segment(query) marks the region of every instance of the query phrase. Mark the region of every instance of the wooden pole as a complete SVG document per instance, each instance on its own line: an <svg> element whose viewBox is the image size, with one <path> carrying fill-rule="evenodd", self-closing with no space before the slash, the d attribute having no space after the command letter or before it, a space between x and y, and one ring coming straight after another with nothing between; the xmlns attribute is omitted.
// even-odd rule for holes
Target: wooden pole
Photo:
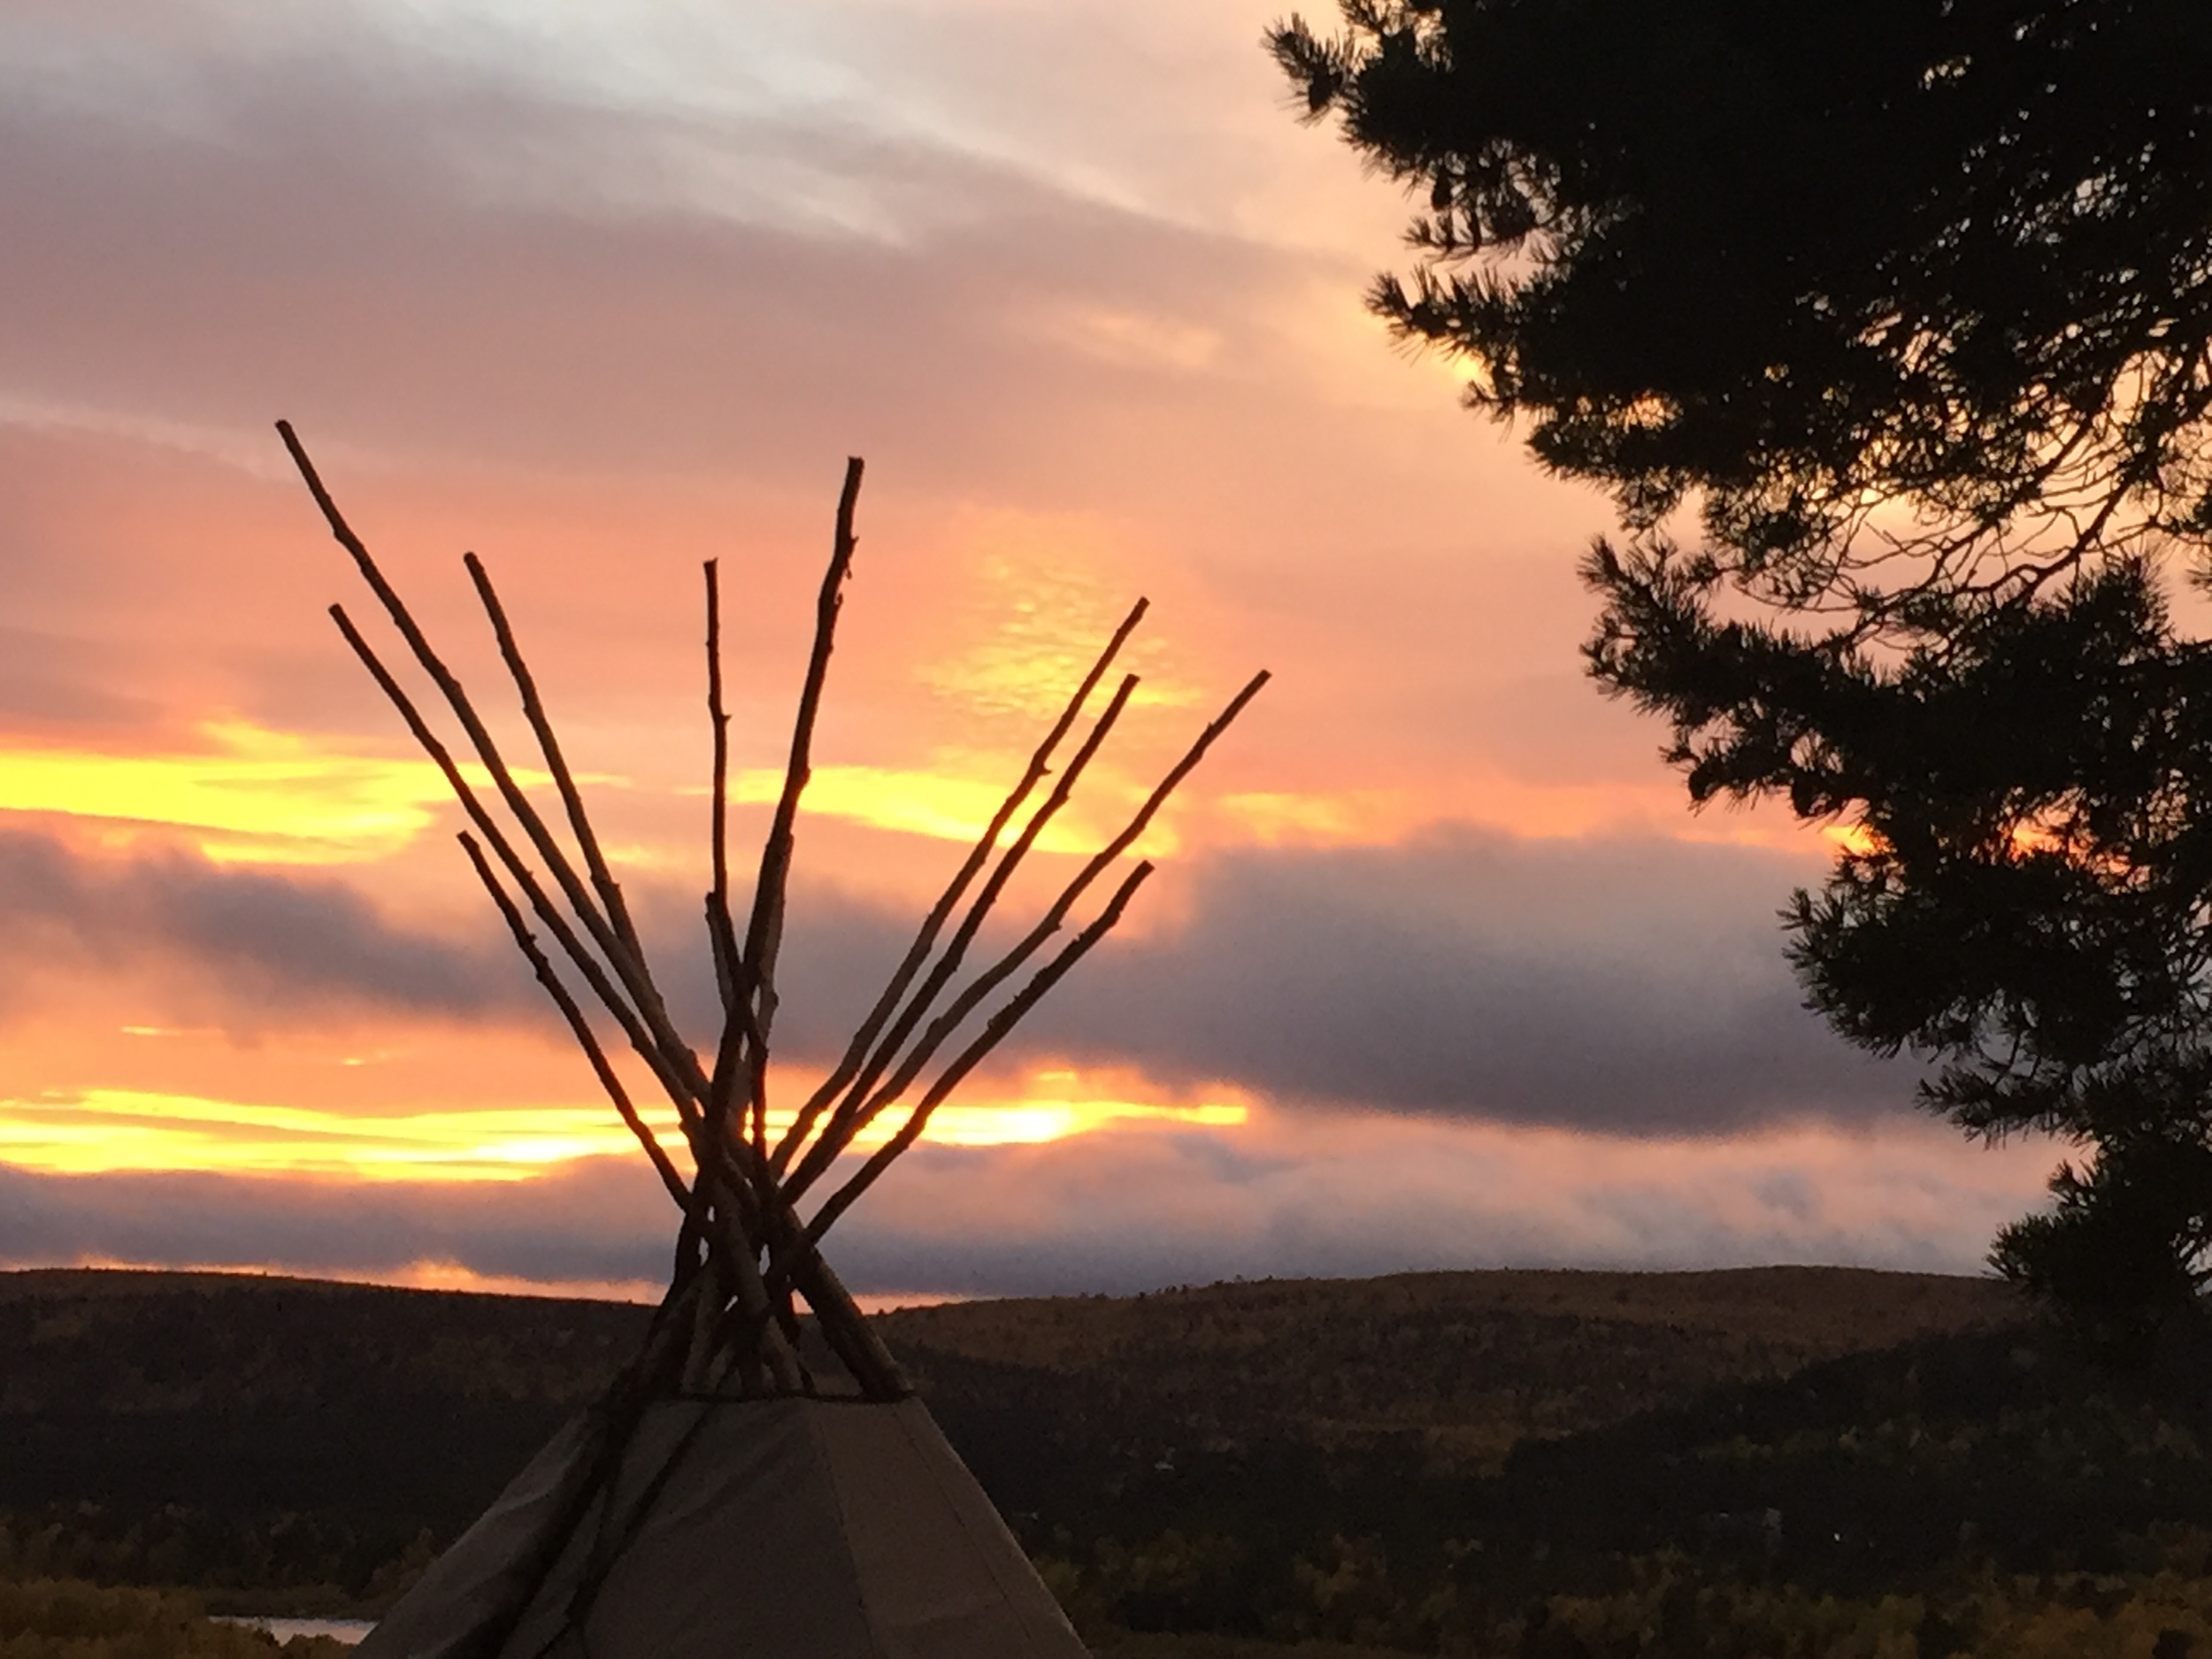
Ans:
<svg viewBox="0 0 2212 1659"><path fill-rule="evenodd" d="M277 428L335 539L345 549L422 668L442 693L509 810L561 890L570 908L625 986L644 1022L680 1070L684 1069L677 1050L696 1073L697 1061L674 1030L643 962L625 947L505 764L499 749L458 681L438 656L400 596L342 516L288 423L280 422Z"/></svg>
<svg viewBox="0 0 2212 1659"><path fill-rule="evenodd" d="M875 1087L964 961L965 953L1011 877L1046 826L1069 798L1086 769L1118 721L1139 682L1135 675L1126 675L1050 793L1001 859L926 979L871 1056L847 1082L845 1094L817 1142L792 1176L794 1195L818 1179L847 1143Z"/></svg>
<svg viewBox="0 0 2212 1659"><path fill-rule="evenodd" d="M615 881L591 826L580 795L526 661L484 565L472 551L464 555L464 563L492 626L503 659L516 685L523 710L554 780L593 884L605 907L609 919L626 949L641 962L643 952L618 884Z"/></svg>
<svg viewBox="0 0 2212 1659"><path fill-rule="evenodd" d="M924 1095L903 1125L845 1185L826 1200L808 1227L809 1237L818 1243L832 1225L918 1139L936 1108L1072 966L1117 925L1133 895L1154 870L1150 863L1139 863L1123 882L1099 917L1076 937L987 1023L983 1032L957 1056Z"/></svg>
<svg viewBox="0 0 2212 1659"><path fill-rule="evenodd" d="M697 1115L696 1097L656 1034L610 980L598 961L584 945L459 770L458 764L341 606L334 605L329 610L343 637L396 710L423 750L442 773L465 812L531 904L533 910L652 1070L680 1111Z"/></svg>
<svg viewBox="0 0 2212 1659"><path fill-rule="evenodd" d="M474 837L464 832L457 838L476 872L506 922L518 949L533 968L535 976L555 1002L620 1118L641 1146L671 1196L687 1217L693 1210L693 1195L658 1140L635 1108L581 1010L529 931L525 918L505 891Z"/></svg>
<svg viewBox="0 0 2212 1659"><path fill-rule="evenodd" d="M902 1094L967 1016L1056 932L1091 883L1137 840L1167 799L1271 678L1264 670L1251 680L1203 731L1121 831L1084 865L1028 934L968 986L929 1026L887 1081L878 1087L864 1105L834 1119L784 1185L786 1192L795 1202L865 1125Z"/></svg>
<svg viewBox="0 0 2212 1659"><path fill-rule="evenodd" d="M970 884L988 860L1004 828L1048 769L1049 760L1118 652L1147 611L1148 601L1140 598L1101 652L964 862L922 925L904 957L854 1035L835 1068L803 1104L775 1149L772 1166L780 1178L820 1115L857 1073L883 1024L895 1010L909 984L928 959L943 928Z"/></svg>
<svg viewBox="0 0 2212 1659"><path fill-rule="evenodd" d="M795 1347L790 1296L804 1295L830 1345L869 1399L903 1398L911 1386L817 1247L820 1237L924 1133L934 1110L1119 919L1153 867L1141 862L1122 881L1099 916L1038 970L923 1091L898 1130L804 1222L795 1203L876 1117L902 1098L960 1025L1061 927L1092 882L1133 844L1177 786L1269 677L1257 675L1205 730L1119 834L1083 866L1028 934L937 1012L981 926L1129 704L1136 680L1125 676L1046 797L1008 846L999 844L1148 607L1141 599L1107 643L933 909L836 1066L771 1153L766 1134L768 1038L800 801L810 775L811 747L856 539L854 524L864 464L849 460L784 779L766 838L742 944L732 918L727 850L729 764L718 563L706 564L708 704L713 735L712 883L705 910L726 1019L711 1075L674 1028L523 652L483 563L471 553L464 560L559 795L584 874L521 788L474 705L336 506L288 423L278 428L325 520L446 703L551 888L342 606L331 607L341 633L454 792L473 829L459 837L472 866L617 1110L684 1216L670 1293L639 1360L608 1397L616 1417L668 1385L783 1394L813 1388ZM687 1182L635 1107L580 1002L531 928L534 916L651 1071L675 1107L696 1172ZM611 1448L627 1430L604 1417ZM749 1115L732 1125L740 1087Z"/></svg>
<svg viewBox="0 0 2212 1659"><path fill-rule="evenodd" d="M849 458L837 512L832 554L818 593L814 637L796 713L785 779L764 849L741 960L755 994L756 1019L764 1041L755 1064L764 1064L764 1042L772 1025L774 971L779 952L798 804L810 776L810 751L846 580L856 546L854 520L864 464L858 457Z"/></svg>

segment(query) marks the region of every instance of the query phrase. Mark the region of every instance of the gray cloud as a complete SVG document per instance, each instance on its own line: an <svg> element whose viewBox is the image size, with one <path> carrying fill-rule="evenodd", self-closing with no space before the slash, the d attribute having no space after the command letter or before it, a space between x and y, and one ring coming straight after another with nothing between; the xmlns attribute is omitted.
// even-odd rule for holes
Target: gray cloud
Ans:
<svg viewBox="0 0 2212 1659"><path fill-rule="evenodd" d="M919 1148L833 1233L829 1254L856 1292L987 1295L1119 1292L1240 1277L1351 1275L1498 1265L1672 1268L1823 1262L1939 1271L1976 1271L1991 1229L2037 1198L2039 1174L2022 1161L1993 1180L1970 1149L1911 1133L1863 1148L1856 1178L1823 1196L1799 1160L1822 1153L1790 1145L1623 1178L1456 1141L1441 1128L1377 1136L1342 1118L1319 1144L1279 1143L1264 1134L1156 1132L983 1151ZM656 1284L666 1274L675 1217L640 1160L595 1159L523 1182L453 1187L188 1174L40 1175L0 1166L0 1266L64 1265L88 1261L244 1267L390 1279L428 1263L526 1280Z"/></svg>
<svg viewBox="0 0 2212 1659"><path fill-rule="evenodd" d="M39 631L0 625L0 716L12 731L70 730L146 722L160 711L154 699L116 691L109 656L89 641ZM9 526L0 516L0 540L9 539Z"/></svg>
<svg viewBox="0 0 2212 1659"><path fill-rule="evenodd" d="M1722 1133L1763 1121L1806 1117L1864 1120L1909 1108L1914 1071L1854 1051L1806 1010L1783 957L1777 913L1789 892L1815 873L1806 861L1738 847L1647 839L1532 841L1454 829L1401 847L1232 850L1183 868L1187 915L1148 937L1107 941L1033 1016L1006 1052L1140 1067L1164 1082L1241 1084L1280 1103L1341 1106L1632 1133ZM809 1057L833 1054L904 946L911 923L818 891L795 900L785 959L780 1041ZM698 1022L708 1018L704 986L691 982L687 1009Z"/></svg>
<svg viewBox="0 0 2212 1659"><path fill-rule="evenodd" d="M272 413L411 454L446 447L537 462L744 466L770 474L896 433L906 460L956 487L1047 466L1094 465L1033 394L1091 385L1093 421L1131 380L1130 365L1038 344L1037 317L1070 303L1161 309L1233 331L1267 261L1244 242L1106 205L918 131L875 132L845 111L646 111L441 59L334 20L329 36L268 58L243 49L192 56L175 42L142 87L142 52L43 92L21 59L0 111L0 215L12 227L0 303L42 322L0 342L0 377L19 392L262 428ZM1194 393L1166 375L1141 380L1148 419Z"/></svg>
<svg viewBox="0 0 2212 1659"><path fill-rule="evenodd" d="M651 1280L666 1273L674 1235L673 1213L642 1161L593 1160L533 1182L474 1184L463 1197L434 1185L357 1185L183 1173L51 1176L0 1166L0 1263L54 1266L93 1260L220 1267L268 1267L308 1273L394 1276L418 1263L454 1263L487 1276L511 1275L535 1279Z"/></svg>
<svg viewBox="0 0 2212 1659"><path fill-rule="evenodd" d="M1388 638L1402 659L1347 696L1326 670L1285 691L1303 734L1463 763L1471 731L1520 776L1555 778L1604 745L1609 775L1638 773L1652 739L1565 676L1470 695L1455 667L1538 602L1500 603L1501 570L1440 587L1426 564L1507 534L1558 538L1445 408L1430 427L1378 419L1361 391L1286 399L1287 376L1318 374L1310 287L1350 299L1366 268L1248 240L1274 187L1175 196L1179 221L1148 211L1091 146L1162 131L1111 115L1138 84L1205 139L1171 142L1158 175L1219 161L1228 81L1192 56L1114 40L1118 19L934 8L851 14L875 64L933 65L904 116L879 73L840 99L635 98L395 34L390 7L34 0L0 11L0 309L26 324L0 333L0 573L19 623L104 636L105 661L1 637L0 706L50 723L133 719L93 687L150 688L145 658L235 625L223 565L186 566L204 465L222 463L216 541L318 534L265 431L271 415L296 418L373 539L385 480L363 447L434 473L716 475L832 483L824 461L862 449L935 495L1125 517L1137 478L1155 530L1194 572L1228 571L1235 615L1264 618L1273 661L1333 634ZM1909 1079L1854 1058L1796 1008L1770 917L1799 867L1738 851L1460 837L1397 849L1235 853L1192 868L1185 926L1106 947L1048 1006L1025 1048L1258 1087L1321 1121L1332 1103L1370 1102L1397 1114L1705 1132L1804 1111L1865 1118L1903 1099ZM449 938L407 930L339 882L170 859L92 860L24 835L0 839L0 998L57 964L149 966L247 1023L288 1006L350 1004L498 1020L550 1020L488 914ZM580 1173L524 1189L453 1196L166 1176L67 1180L0 1173L0 1255L44 1251L365 1271L444 1253L481 1271L603 1278L657 1273L665 1236ZM1579 1233L1500 1220L1479 1240L1417 1237L1397 1202L1319 1190L1233 1237L1123 1218L950 1242L887 1212L856 1217L842 1243L876 1286L1006 1289L1482 1259L1571 1259ZM812 889L795 901L779 1042L807 1057L831 1053L903 945L912 921ZM328 644L266 662L223 640L219 675L262 690L157 702L356 718L365 692ZM1092 100L1059 169L996 154L973 110L1010 87L1047 115ZM712 1018L693 894L655 907L655 949L693 1031ZM1758 1246L1658 1197L1648 1225L1689 1260L1805 1248L1802 1217ZM1226 1187L1262 1179L1227 1140L1189 1137L1183 1155ZM78 508L130 494L160 508L87 528ZM1247 31L1230 46L1267 99L1281 91ZM1786 1220L1804 1186L1784 1171L1762 1202ZM1211 350L1146 355L1151 326ZM265 561L251 598L286 580L324 586ZM115 616L134 604L150 620L119 650ZM760 6L733 27L773 30L791 10ZM973 1170L927 1151L910 1171ZM1019 73L993 54L1026 36Z"/></svg>
<svg viewBox="0 0 2212 1659"><path fill-rule="evenodd" d="M522 1005L529 988L524 971L499 954L487 931L473 940L446 940L394 926L355 890L334 881L215 866L181 852L129 858L82 857L52 838L21 831L0 831L0 982L15 993L37 976L71 966L110 969L140 963L167 972L171 984L224 1013L251 1021L273 1009L358 1004L464 1018L508 1014Z"/></svg>
<svg viewBox="0 0 2212 1659"><path fill-rule="evenodd" d="M1532 841L1452 831L1401 848L1235 853L1193 872L1193 915L1173 934L1102 949L1041 1015L1032 1039L1087 1058L1136 1058L1156 1075L1233 1079L1288 1102L1358 1102L1387 1109L1630 1132L1724 1132L1762 1118L1809 1113L1862 1117L1907 1104L1911 1071L1859 1056L1807 1012L1781 956L1776 910L1808 872L1804 864L1738 848L1650 840Z"/></svg>
<svg viewBox="0 0 2212 1659"><path fill-rule="evenodd" d="M1856 1055L1803 1010L1781 956L1774 911L1804 866L1744 849L1652 841L1535 841L1456 831L1398 848L1235 851L1188 868L1188 913L1178 926L1103 946L1044 1004L1007 1053L1136 1066L1167 1083L1233 1082L1277 1101L1640 1133L1723 1133L1761 1121L1806 1116L1863 1118L1905 1107L1912 1072ZM472 914L469 934L449 939L394 926L354 889L327 879L218 868L181 855L135 859L82 858L43 836L0 833L0 963L16 976L57 963L161 962L243 1020L289 1007L344 1003L471 1019L550 1018L494 923ZM788 1056L823 1061L836 1053L903 949L915 920L815 887L795 896L782 969L778 1048ZM664 894L640 909L679 1022L697 1034L717 1019L695 907Z"/></svg>
<svg viewBox="0 0 2212 1659"><path fill-rule="evenodd" d="M1202 418L1208 399L1239 398L1254 296L1311 277L1310 262L1102 202L951 142L886 133L838 108L650 112L409 52L342 20L322 50L203 50L164 35L143 96L115 96L130 76L32 77L0 104L0 219L12 227L0 305L42 323L0 339L0 378L19 389L254 426L279 409L357 441L555 464L695 465L736 455L760 472L789 472L894 432L903 460L949 491L1012 478L1065 505L1206 430L1248 449L1202 485L1247 498L1350 465L1358 421L1319 421L1297 434ZM1567 845L1553 849L1461 837L1400 850L1238 853L1194 872L1188 926L1100 953L1042 1017L1026 1043L1185 1079L1227 1079L1289 1101L1624 1128L1717 1130L1792 1111L1864 1114L1898 1102L1907 1080L1852 1056L1798 1010L1770 924L1791 872L1736 851ZM104 884L64 870L60 911L15 907L95 952L158 947L253 990L504 1017L530 993L487 929L473 947L396 933L345 888L170 866ZM903 942L905 922L820 899L795 915L780 1039L800 1055L829 1053ZM1071 304L1199 321L1225 342L1214 371L1183 376L1043 341L1033 325ZM688 898L664 933L682 947L672 989L695 1031L711 1018ZM46 546L0 537L0 565L59 562Z"/></svg>

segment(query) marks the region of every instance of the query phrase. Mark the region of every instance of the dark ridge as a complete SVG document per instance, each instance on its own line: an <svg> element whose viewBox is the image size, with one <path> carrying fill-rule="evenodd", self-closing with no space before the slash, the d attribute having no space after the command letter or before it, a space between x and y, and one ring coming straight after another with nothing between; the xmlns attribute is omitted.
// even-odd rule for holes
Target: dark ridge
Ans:
<svg viewBox="0 0 2212 1659"><path fill-rule="evenodd" d="M901 1310L878 1321L954 1441L1055 1584L1097 1627L1362 1635L1433 1647L1444 1619L1490 1630L1548 1596L1629 1594L1667 1559L1796 1596L1901 1594L1964 1574L2151 1571L2174 1538L2212 1536L2207 1356L2183 1341L2135 1372L2098 1371L1991 1281L1823 1269L1687 1274L1500 1272L1225 1285L1133 1297L987 1302ZM593 1396L641 1333L642 1307L224 1276L51 1271L0 1275L0 1571L64 1571L114 1582L186 1583L257 1608L374 1609L473 1516L563 1417Z"/></svg>

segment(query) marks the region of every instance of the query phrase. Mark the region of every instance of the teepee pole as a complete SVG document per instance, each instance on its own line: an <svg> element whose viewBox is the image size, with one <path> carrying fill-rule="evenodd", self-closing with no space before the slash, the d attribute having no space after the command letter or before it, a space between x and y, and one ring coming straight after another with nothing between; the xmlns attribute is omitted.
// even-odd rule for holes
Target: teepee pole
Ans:
<svg viewBox="0 0 2212 1659"><path fill-rule="evenodd" d="M531 907L661 1082L680 1112L696 1112L684 1079L656 1038L575 933L462 773L453 757L341 606L334 605L329 611L346 641L360 659L424 751L446 779L461 806L530 902Z"/></svg>
<svg viewBox="0 0 2212 1659"><path fill-rule="evenodd" d="M475 872L505 921L517 945L563 1016L621 1119L638 1141L672 1199L687 1215L693 1208L693 1195L652 1130L638 1112L581 1010L533 936L521 912L506 892L474 837L464 832L457 838Z"/></svg>
<svg viewBox="0 0 2212 1659"><path fill-rule="evenodd" d="M766 1130L768 1045L795 834L839 618L854 556L862 461L848 461L781 787L764 845L741 942L732 913L728 847L730 763L718 562L706 563L708 703L713 746L712 883L704 905L724 1020L710 1072L673 1024L518 638L483 562L470 553L464 561L562 805L566 841L529 798L468 695L342 514L289 425L278 428L323 518L459 726L491 786L480 789L342 605L330 611L341 633L452 790L472 827L459 837L473 872L683 1217L670 1289L639 1358L601 1403L590 1460L594 1484L605 1479L645 1401L672 1386L753 1394L812 1393L814 1382L799 1356L793 1297L804 1297L825 1339L869 1400L899 1400L912 1392L907 1379L818 1248L819 1239L925 1133L935 1111L1061 979L1117 925L1153 866L1139 861L1098 912L992 1012L984 1005L1063 928L1091 886L1133 846L1173 791L1268 679L1257 675L1200 735L1121 831L1083 865L1028 933L963 987L957 983L981 929L1132 703L1136 678L1125 675L1040 803L1031 801L1147 607L1140 599L1100 653L930 911L838 1062L771 1148ZM616 1024L671 1101L694 1168L687 1179L634 1102L569 977L571 970ZM901 1125L804 1220L796 1207L880 1115L901 1104L972 1014L984 1025L906 1107ZM566 1537L595 1486L561 1494L554 1540ZM503 1630L520 1609L501 1608L490 1622Z"/></svg>
<svg viewBox="0 0 2212 1659"><path fill-rule="evenodd" d="M642 964L643 951L618 884L615 881L591 826L580 793L523 655L484 565L474 552L464 554L464 563L494 631L503 660L516 685L521 706L561 797L573 834L613 930L626 949Z"/></svg>
<svg viewBox="0 0 2212 1659"><path fill-rule="evenodd" d="M774 1150L772 1168L780 1178L822 1112L859 1071L879 1031L899 1004L906 988L933 953L938 937L971 883L989 859L1004 828L1049 769L1049 759L1075 722L1101 679L1146 612L1148 601L1140 598L1105 646L1032 757L1030 762L925 920L908 951L833 1071L803 1106Z"/></svg>
<svg viewBox="0 0 2212 1659"><path fill-rule="evenodd" d="M711 888L706 898L706 920L718 988L724 1012L724 1026L710 1081L705 1113L710 1134L724 1133L739 1083L744 1083L750 1111L750 1172L765 1204L773 1182L768 1172L765 1123L764 1040L755 1008L751 979L736 939L731 914L727 845L728 718L725 708L718 561L704 562L708 704L712 741L710 832Z"/></svg>
<svg viewBox="0 0 2212 1659"><path fill-rule="evenodd" d="M734 1021L740 998L741 972L729 902L727 830L728 717L724 705L718 561L711 559L703 562L706 620L707 701L711 736L712 767L710 833L711 887L707 902L708 926L718 983L726 1021Z"/></svg>
<svg viewBox="0 0 2212 1659"><path fill-rule="evenodd" d="M749 1185L717 1160L716 1154L726 1148L702 1147L697 1153L703 1165L699 1188L711 1213L703 1234L710 1240L710 1273L742 1313L749 1342L740 1342L744 1354L763 1362L779 1388L796 1391L803 1381L796 1357L772 1320L772 1308L757 1263L758 1241L765 1229ZM688 1365L708 1366L719 1346L722 1328L719 1317L703 1321L695 1338Z"/></svg>
<svg viewBox="0 0 2212 1659"><path fill-rule="evenodd" d="M707 699L710 729L712 761L710 826L711 895L718 908L726 916L728 908L727 803L728 741L729 718L724 706L718 560L708 559L703 563L705 594Z"/></svg>
<svg viewBox="0 0 2212 1659"><path fill-rule="evenodd" d="M914 1392L910 1382L826 1259L816 1248L795 1214L787 1208L779 1217L779 1225L789 1230L780 1248L788 1282L804 1299L814 1314L826 1341L868 1398L885 1401L905 1398Z"/></svg>
<svg viewBox="0 0 2212 1659"><path fill-rule="evenodd" d="M1066 803L1087 766L1118 721L1139 682L1133 673L1124 680L1048 795L1003 855L926 979L871 1056L848 1082L844 1095L822 1133L792 1176L790 1185L795 1198L820 1177L877 1109L872 1091L964 961L966 951L1011 877L1050 820ZM911 1079L917 1067L900 1067L901 1082L892 1090L894 1095Z"/></svg>
<svg viewBox="0 0 2212 1659"><path fill-rule="evenodd" d="M704 1112L712 1088L695 1054L674 1030L641 956L629 950L601 912L542 820L523 795L473 706L325 488L305 450L288 424L278 428L333 534L349 554L469 736L500 795L545 864L573 913L623 987L619 994L460 772L451 755L342 608L331 608L342 633L449 782L465 810L554 937L645 1059L687 1124ZM745 1148L748 1175L762 1163Z"/></svg>
<svg viewBox="0 0 2212 1659"><path fill-rule="evenodd" d="M280 422L277 428L334 535L349 554L426 673L442 693L511 814L538 853L574 913L624 985L645 1024L681 1071L678 1050L689 1058L695 1072L696 1060L675 1032L641 960L625 949L540 816L511 775L496 744L458 681L438 656L410 611L324 487L306 451L288 423Z"/></svg>
<svg viewBox="0 0 2212 1659"><path fill-rule="evenodd" d="M863 1107L841 1116L835 1140L826 1132L785 1187L795 1201L870 1122L904 1094L937 1051L974 1010L1057 931L1089 886L1139 838L1167 799L1270 679L1263 671L1248 682L1202 732L1122 830L1083 866L1028 934L974 980L933 1020L887 1081L878 1087Z"/></svg>
<svg viewBox="0 0 2212 1659"><path fill-rule="evenodd" d="M837 511L832 555L818 595L815 631L795 722L785 778L764 849L740 965L757 999L756 1020L764 1041L754 1064L764 1064L764 1041L772 1022L774 969L779 954L800 799L811 776L811 747L846 581L856 546L854 520L864 468L861 457L849 457Z"/></svg>
<svg viewBox="0 0 2212 1659"><path fill-rule="evenodd" d="M1098 918L1074 938L1002 1008L922 1097L901 1128L825 1203L808 1226L809 1237L818 1243L829 1228L919 1137L934 1110L1033 1007L1037 1002L1118 924L1132 897L1154 870L1150 863L1140 863L1131 871Z"/></svg>

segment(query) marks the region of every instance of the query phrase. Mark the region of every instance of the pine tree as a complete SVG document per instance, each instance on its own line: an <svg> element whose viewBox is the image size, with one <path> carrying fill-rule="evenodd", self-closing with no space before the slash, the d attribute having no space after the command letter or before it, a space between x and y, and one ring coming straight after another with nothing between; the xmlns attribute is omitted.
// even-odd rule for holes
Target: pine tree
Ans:
<svg viewBox="0 0 2212 1659"><path fill-rule="evenodd" d="M1268 36L1311 118L1334 117L1361 157L1421 197L1409 274L1379 279L1371 301L1401 334L1463 360L1473 407L1520 426L1542 465L1608 490L1621 522L1583 565L1601 609L1586 655L1599 684L1664 719L1693 800L1782 798L1799 817L1849 827L1827 883L1788 908L1788 950L1812 1006L1867 1048L1930 1060L1923 1102L1978 1137L2054 1130L2086 1155L2054 1181L2055 1209L2006 1228L1992 1254L2001 1271L2116 1330L2196 1302L2212 1236L2212 668L2192 592L2212 571L2212 7L2162 0L1341 0L1342 32L1325 37L1294 16Z"/></svg>

